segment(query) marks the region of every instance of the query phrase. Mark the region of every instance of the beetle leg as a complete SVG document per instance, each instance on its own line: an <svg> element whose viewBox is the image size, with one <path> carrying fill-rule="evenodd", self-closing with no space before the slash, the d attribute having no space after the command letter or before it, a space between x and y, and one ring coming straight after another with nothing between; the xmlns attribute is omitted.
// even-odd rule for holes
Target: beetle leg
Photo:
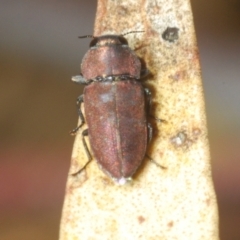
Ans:
<svg viewBox="0 0 240 240"><path fill-rule="evenodd" d="M84 167L89 163L92 159L89 149L86 142L85 137L88 136L88 129L85 129L82 133L82 139L83 145L87 155L88 159L88 161Z"/></svg>
<svg viewBox="0 0 240 240"><path fill-rule="evenodd" d="M160 119L155 117L150 114L150 110L152 103L152 99L151 92L148 88L144 88L145 94L146 94L147 106L147 113L150 117L155 119L156 121L166 123L167 121L163 119Z"/></svg>
<svg viewBox="0 0 240 240"><path fill-rule="evenodd" d="M85 122L85 119L83 114L81 110L81 105L83 102L83 97L84 95L83 94L81 95L77 98L77 103L76 101L78 112L79 118L81 119L81 123L78 125L80 126L78 126L69 133L72 135L76 134L76 133L82 126Z"/></svg>
<svg viewBox="0 0 240 240"><path fill-rule="evenodd" d="M75 173L71 174L74 176L80 173L81 173L82 170L86 168L87 165L91 162L92 158L86 142L85 137L88 136L88 129L86 129L82 131L82 139L83 145L87 155L88 159L88 160L82 168L81 166L81 169Z"/></svg>
<svg viewBox="0 0 240 240"><path fill-rule="evenodd" d="M145 156L153 163L158 167L162 168L163 169L167 169L167 167L163 166L162 165L158 163L147 154Z"/></svg>
<svg viewBox="0 0 240 240"><path fill-rule="evenodd" d="M157 118L151 115L150 116L150 117L159 122L166 123L168 122L166 120Z"/></svg>
<svg viewBox="0 0 240 240"><path fill-rule="evenodd" d="M147 113L149 114L152 102L152 99L151 92L148 88L144 88L145 93L146 97L147 107Z"/></svg>
<svg viewBox="0 0 240 240"><path fill-rule="evenodd" d="M77 75L75 76L74 76L70 79L74 82L80 84L87 85L87 82L85 78L84 79L82 75Z"/></svg>
<svg viewBox="0 0 240 240"><path fill-rule="evenodd" d="M151 92L148 88L144 88L145 93L146 97L147 107L146 106L147 115L149 115L151 105L152 101ZM148 132L148 142L149 144L152 138L153 129L151 125L152 124L148 122L147 124Z"/></svg>
<svg viewBox="0 0 240 240"><path fill-rule="evenodd" d="M140 78L144 78L150 74L150 71L149 70L145 68L146 69L141 69L140 76Z"/></svg>
<svg viewBox="0 0 240 240"><path fill-rule="evenodd" d="M147 124L148 132L148 145L152 139L153 131L153 129L151 123L149 123Z"/></svg>

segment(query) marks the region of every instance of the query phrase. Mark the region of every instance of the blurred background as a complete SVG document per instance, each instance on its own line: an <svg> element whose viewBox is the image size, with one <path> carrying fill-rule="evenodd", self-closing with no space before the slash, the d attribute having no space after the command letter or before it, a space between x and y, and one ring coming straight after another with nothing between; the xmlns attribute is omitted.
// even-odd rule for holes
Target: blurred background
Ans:
<svg viewBox="0 0 240 240"><path fill-rule="evenodd" d="M70 82L70 77L80 73L79 65L84 54L88 48L89 40L78 40L77 35L93 34L94 19L96 8L96 0L77 1L71 0L66 1L14 0L0 0L0 132L0 240L50 240L57 239L66 181L74 138L68 135L69 131L77 125L77 115L75 105L76 98L81 92L81 87ZM192 5L201 60L209 130L209 134L213 167L213 177L219 203L220 220L220 232L222 240L240 240L240 234L240 120L240 2L236 0L192 0Z"/></svg>

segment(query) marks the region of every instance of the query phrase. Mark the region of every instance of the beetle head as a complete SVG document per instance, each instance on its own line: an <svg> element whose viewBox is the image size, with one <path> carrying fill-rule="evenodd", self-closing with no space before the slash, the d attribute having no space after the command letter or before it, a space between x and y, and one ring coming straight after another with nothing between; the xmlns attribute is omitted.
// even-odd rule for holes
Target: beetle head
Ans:
<svg viewBox="0 0 240 240"><path fill-rule="evenodd" d="M120 35L109 35L95 36L91 35L79 36L79 38L85 38L89 37L94 39L90 42L90 48L105 46L118 45L128 45L128 42L124 36L130 34L130 33L134 33L145 32L143 31L133 31Z"/></svg>
<svg viewBox="0 0 240 240"><path fill-rule="evenodd" d="M109 46L114 45L128 45L128 43L126 39L121 35L101 35L103 36L95 37L94 37L90 44L91 49L93 47Z"/></svg>

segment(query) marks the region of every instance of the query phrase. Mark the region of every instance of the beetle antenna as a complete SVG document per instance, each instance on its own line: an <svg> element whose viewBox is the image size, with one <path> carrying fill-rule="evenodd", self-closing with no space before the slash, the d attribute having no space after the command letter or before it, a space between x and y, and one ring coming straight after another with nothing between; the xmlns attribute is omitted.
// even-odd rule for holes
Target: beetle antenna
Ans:
<svg viewBox="0 0 240 240"><path fill-rule="evenodd" d="M82 36L77 37L79 38L94 38L94 36L92 35L86 35Z"/></svg>
<svg viewBox="0 0 240 240"><path fill-rule="evenodd" d="M124 34L121 35L124 36L131 33L137 33L146 32L144 31L132 31L128 32Z"/></svg>

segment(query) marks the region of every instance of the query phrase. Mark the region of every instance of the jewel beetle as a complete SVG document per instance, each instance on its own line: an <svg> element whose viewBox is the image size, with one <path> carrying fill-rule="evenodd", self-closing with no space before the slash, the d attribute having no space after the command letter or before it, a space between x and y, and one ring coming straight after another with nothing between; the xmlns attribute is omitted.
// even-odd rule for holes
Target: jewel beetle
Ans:
<svg viewBox="0 0 240 240"><path fill-rule="evenodd" d="M140 80L141 74L141 63L134 51L130 48L124 35L111 35L91 36L90 48L85 55L81 64L81 75L72 77L72 81L85 85L83 94L78 97L77 101L78 113L81 120L81 124L70 133L75 134L86 121L88 128L82 132L82 137L83 143L90 161L91 156L84 137L88 135L91 148L93 155L101 169L118 184L124 184L130 179L140 166L145 156L147 146L152 134L152 128L150 124L147 120L147 115L151 100L151 92L146 88L144 88ZM84 103L84 116L81 110L81 103Z"/></svg>

